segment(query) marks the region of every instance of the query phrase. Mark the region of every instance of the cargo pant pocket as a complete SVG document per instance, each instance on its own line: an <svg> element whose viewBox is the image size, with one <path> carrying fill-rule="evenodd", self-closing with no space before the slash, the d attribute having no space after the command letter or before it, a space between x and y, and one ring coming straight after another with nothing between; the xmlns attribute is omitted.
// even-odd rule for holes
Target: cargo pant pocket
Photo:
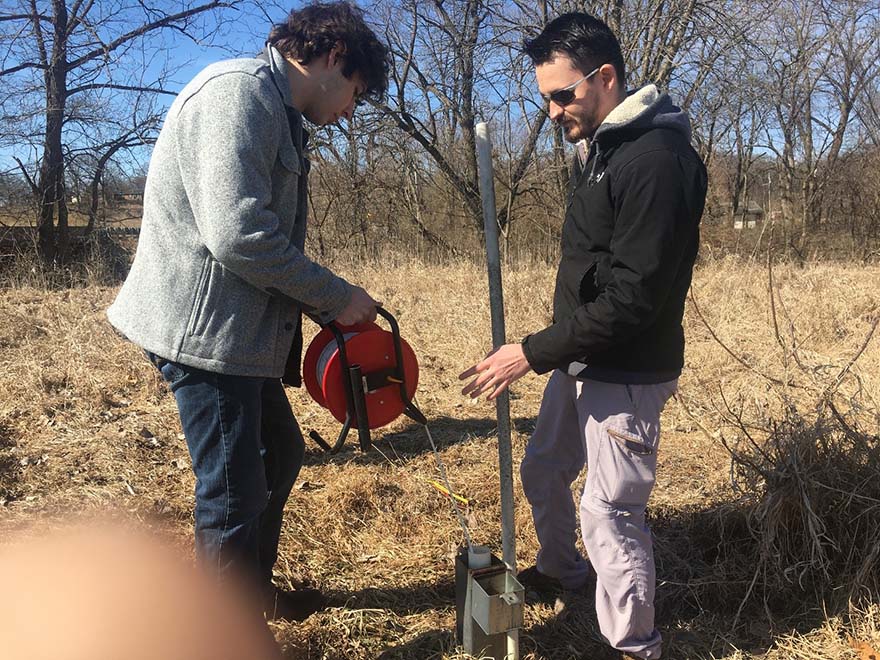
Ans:
<svg viewBox="0 0 880 660"><path fill-rule="evenodd" d="M600 430L598 463L595 467L594 496L598 496L615 510L623 510L636 512L646 506L656 478L656 449L659 430L649 426L647 431L638 428L633 418L627 415L619 415L607 421Z"/></svg>

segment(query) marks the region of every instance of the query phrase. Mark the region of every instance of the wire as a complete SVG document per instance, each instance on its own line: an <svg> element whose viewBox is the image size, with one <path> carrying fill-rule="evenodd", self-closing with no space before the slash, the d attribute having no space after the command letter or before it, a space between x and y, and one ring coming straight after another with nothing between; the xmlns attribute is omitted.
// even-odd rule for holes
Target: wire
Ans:
<svg viewBox="0 0 880 660"><path fill-rule="evenodd" d="M471 549L473 545L466 517L464 515L456 502L456 497L459 497L452 488L448 479L445 467L427 424L422 425L427 434L440 475L443 482L450 495L447 499L450 501L457 520L463 532L467 546ZM394 461L382 451L375 443L372 447L377 450L384 459L394 468L403 471L403 465ZM398 454L392 443L388 443L396 455ZM417 407L417 404L414 397L413 402Z"/></svg>
<svg viewBox="0 0 880 660"><path fill-rule="evenodd" d="M450 493L455 492L449 483L445 467L436 446L429 428L426 423L424 427L428 437L443 483ZM473 546L467 522L456 502L455 498L449 496L449 500L455 513L457 520L462 529L469 549ZM418 405L414 397L413 401Z"/></svg>

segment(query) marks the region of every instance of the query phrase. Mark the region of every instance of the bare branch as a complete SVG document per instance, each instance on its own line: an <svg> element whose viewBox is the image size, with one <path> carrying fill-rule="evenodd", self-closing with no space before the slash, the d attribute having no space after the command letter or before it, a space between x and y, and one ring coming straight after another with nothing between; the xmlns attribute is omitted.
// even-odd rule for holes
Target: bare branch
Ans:
<svg viewBox="0 0 880 660"><path fill-rule="evenodd" d="M43 70L47 68L47 66L38 62L26 62L9 68L9 69L0 70L0 77L18 72L23 70L32 69L39 69Z"/></svg>
<svg viewBox="0 0 880 660"><path fill-rule="evenodd" d="M715 341L735 360L740 364L753 373L770 382L780 386L791 385L776 378L763 373L758 370L737 354L722 341L717 335L712 327L705 318L697 304L692 286L689 293L692 304L697 315Z"/></svg>
<svg viewBox="0 0 880 660"><path fill-rule="evenodd" d="M846 375L868 346L880 322L880 316L876 316L873 321L869 330L862 344L853 356L839 373L832 383L826 389L822 394L820 402L828 401L833 394L839 387Z"/></svg>
<svg viewBox="0 0 880 660"><path fill-rule="evenodd" d="M10 14L0 15L0 23L10 21L21 20L38 21L42 21L51 23L52 18L43 14L32 12L25 14Z"/></svg>
<svg viewBox="0 0 880 660"><path fill-rule="evenodd" d="M72 88L68 90L68 97L85 91L101 89L110 89L124 91L135 91L172 96L177 96L176 92L171 91L160 88L145 86L138 86L124 85L109 83L95 83Z"/></svg>
<svg viewBox="0 0 880 660"><path fill-rule="evenodd" d="M139 36L161 28L174 27L176 23L206 11L223 7L234 7L237 0L213 0L213 1L176 14L164 16L158 20L148 23L126 33L100 48L95 49L68 63L66 68L75 69L88 61L101 57L105 57L124 44Z"/></svg>
<svg viewBox="0 0 880 660"><path fill-rule="evenodd" d="M17 157L12 157L18 165L21 172L31 189L32 193L38 194L38 188L36 184L30 175L25 166L23 162Z"/></svg>

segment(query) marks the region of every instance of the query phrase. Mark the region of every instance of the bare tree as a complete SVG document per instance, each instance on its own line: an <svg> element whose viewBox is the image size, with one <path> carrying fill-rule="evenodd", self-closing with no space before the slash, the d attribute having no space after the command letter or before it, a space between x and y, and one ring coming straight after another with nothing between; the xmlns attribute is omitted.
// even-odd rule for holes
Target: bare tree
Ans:
<svg viewBox="0 0 880 660"><path fill-rule="evenodd" d="M820 225L823 191L845 146L856 104L876 86L878 67L878 9L861 0L841 0L817 2L799 0L785 3L777 7L763 37L766 47L768 70L766 92L775 120L767 129L766 144L777 156L783 183L783 210L787 222L798 221L801 244Z"/></svg>
<svg viewBox="0 0 880 660"><path fill-rule="evenodd" d="M823 0L822 5L822 25L828 37L823 47L828 62L819 81L818 90L819 94L818 107L812 104L811 130L820 134L821 144L816 151L816 160L822 159L822 175L811 176L818 168L808 168L807 184L804 189L805 227L814 227L818 224L825 186L829 175L833 173L843 152L846 138L850 131L855 105L875 88L880 72L880 10L875 4L857 0L835 1Z"/></svg>
<svg viewBox="0 0 880 660"><path fill-rule="evenodd" d="M403 131L424 149L464 203L473 226L481 227L481 209L476 174L475 135L475 87L477 83L476 62L482 25L485 20L489 3L482 0L406 0L402 2L386 2L376 9L382 13L385 34L394 62L392 72L393 92L379 108Z"/></svg>
<svg viewBox="0 0 880 660"><path fill-rule="evenodd" d="M218 24L207 20L212 11L234 6L237 0L213 0L178 4L179 11L169 11L134 0L51 0L42 4L34 0L19 0L0 9L0 78L11 93L3 98L3 116L19 119L27 127L21 131L36 143L37 173L32 176L39 209L36 220L41 254L46 259L64 258L68 243L68 215L65 176L66 159L72 150L81 150L90 133L89 125L106 118L105 111L119 108L120 96L129 93L167 94L168 67L155 60L163 50L162 34L170 31L197 41L211 35ZM124 136L138 134L146 142L146 134L157 127L154 116L142 116L143 123L125 130L109 143L130 143ZM28 115L17 115L13 107L27 96ZM100 107L102 118L88 111Z"/></svg>

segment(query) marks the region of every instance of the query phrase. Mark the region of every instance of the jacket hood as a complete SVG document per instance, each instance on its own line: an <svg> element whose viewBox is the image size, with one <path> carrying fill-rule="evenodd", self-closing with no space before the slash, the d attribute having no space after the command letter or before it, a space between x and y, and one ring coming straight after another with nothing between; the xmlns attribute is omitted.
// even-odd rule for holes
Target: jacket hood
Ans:
<svg viewBox="0 0 880 660"><path fill-rule="evenodd" d="M690 142L691 136L691 126L687 113L676 106L665 92L661 93L655 85L649 84L639 89L630 91L625 99L609 113L595 133L594 140L610 137L612 133L623 130L646 130L652 128L668 128L680 131Z"/></svg>

